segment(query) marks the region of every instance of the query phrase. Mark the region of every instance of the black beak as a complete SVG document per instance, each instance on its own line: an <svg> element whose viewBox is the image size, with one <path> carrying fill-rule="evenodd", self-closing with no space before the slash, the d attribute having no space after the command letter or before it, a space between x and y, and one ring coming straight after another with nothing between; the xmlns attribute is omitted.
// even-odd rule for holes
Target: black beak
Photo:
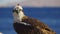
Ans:
<svg viewBox="0 0 60 34"><path fill-rule="evenodd" d="M15 9L17 8L13 9L13 12L16 12L17 14L21 11L23 10L21 9Z"/></svg>
<svg viewBox="0 0 60 34"><path fill-rule="evenodd" d="M18 10L15 9L14 8L13 13L16 12L18 15Z"/></svg>

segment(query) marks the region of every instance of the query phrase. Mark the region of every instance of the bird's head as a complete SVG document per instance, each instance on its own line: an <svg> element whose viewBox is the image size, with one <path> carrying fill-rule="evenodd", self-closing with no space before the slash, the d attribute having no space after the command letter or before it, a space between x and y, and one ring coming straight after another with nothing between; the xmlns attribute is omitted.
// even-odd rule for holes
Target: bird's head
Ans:
<svg viewBox="0 0 60 34"><path fill-rule="evenodd" d="M14 7L13 12L16 12L17 14L21 12L19 11L23 11L23 8L18 4Z"/></svg>
<svg viewBox="0 0 60 34"><path fill-rule="evenodd" d="M21 19L25 16L23 10L23 9L18 3L14 8L13 13L14 19L21 21L23 20Z"/></svg>

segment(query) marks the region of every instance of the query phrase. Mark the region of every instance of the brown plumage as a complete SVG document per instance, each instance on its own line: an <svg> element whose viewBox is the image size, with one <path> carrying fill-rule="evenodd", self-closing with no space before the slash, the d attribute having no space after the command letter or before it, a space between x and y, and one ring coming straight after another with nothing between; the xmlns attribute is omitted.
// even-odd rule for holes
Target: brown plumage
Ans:
<svg viewBox="0 0 60 34"><path fill-rule="evenodd" d="M40 32L44 33L45 34L57 34L45 24L42 22L40 22L40 21L33 18L30 18L26 16L22 19L22 22L25 22L30 24L36 28L40 30ZM46 31L46 32L45 33L45 31Z"/></svg>
<svg viewBox="0 0 60 34"><path fill-rule="evenodd" d="M17 8L18 6L18 10L16 7L13 11L14 19L14 23L13 24L14 28L17 33L18 34L57 34L45 24L40 21L33 18L27 17L29 16L24 15L24 12L22 11L22 7L18 5Z"/></svg>
<svg viewBox="0 0 60 34"><path fill-rule="evenodd" d="M14 27L15 29L18 34L56 34L54 31L50 29L47 25L43 23L38 20L31 18L27 17L28 16L23 17L22 22L24 22L32 25L30 26L18 23L14 23Z"/></svg>

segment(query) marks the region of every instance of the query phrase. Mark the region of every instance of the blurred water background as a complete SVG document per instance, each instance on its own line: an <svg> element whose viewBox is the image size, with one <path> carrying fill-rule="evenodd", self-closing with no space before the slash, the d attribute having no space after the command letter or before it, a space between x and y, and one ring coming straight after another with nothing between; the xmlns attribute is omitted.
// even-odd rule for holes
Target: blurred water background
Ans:
<svg viewBox="0 0 60 34"><path fill-rule="evenodd" d="M37 19L45 23L51 28L55 31L56 31L57 34L60 34L60 7L44 7L40 8L34 7L22 7L24 8L23 12L24 10L25 14L26 15L33 18ZM5 8L0 8L0 32L2 32L4 34L16 34L15 30L14 32L13 23L13 17L12 13L13 7L9 7Z"/></svg>

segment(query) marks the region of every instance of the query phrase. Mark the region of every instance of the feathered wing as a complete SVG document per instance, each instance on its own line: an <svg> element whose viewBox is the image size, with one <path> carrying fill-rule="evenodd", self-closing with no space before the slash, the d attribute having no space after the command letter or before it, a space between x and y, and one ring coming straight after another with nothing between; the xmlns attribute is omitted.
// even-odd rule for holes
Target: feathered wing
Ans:
<svg viewBox="0 0 60 34"><path fill-rule="evenodd" d="M31 18L30 18L26 16L24 18L23 16L22 22L25 22L30 24L36 28L39 29L40 33L42 31L43 34L57 34L45 24L41 22L38 20Z"/></svg>
<svg viewBox="0 0 60 34"><path fill-rule="evenodd" d="M15 22L17 23L12 24L14 25L14 28L17 33L18 34L42 34L40 32L42 31L38 31L40 30L36 28L29 24L30 25L27 24L23 24L26 22L21 23L23 22L19 23Z"/></svg>

